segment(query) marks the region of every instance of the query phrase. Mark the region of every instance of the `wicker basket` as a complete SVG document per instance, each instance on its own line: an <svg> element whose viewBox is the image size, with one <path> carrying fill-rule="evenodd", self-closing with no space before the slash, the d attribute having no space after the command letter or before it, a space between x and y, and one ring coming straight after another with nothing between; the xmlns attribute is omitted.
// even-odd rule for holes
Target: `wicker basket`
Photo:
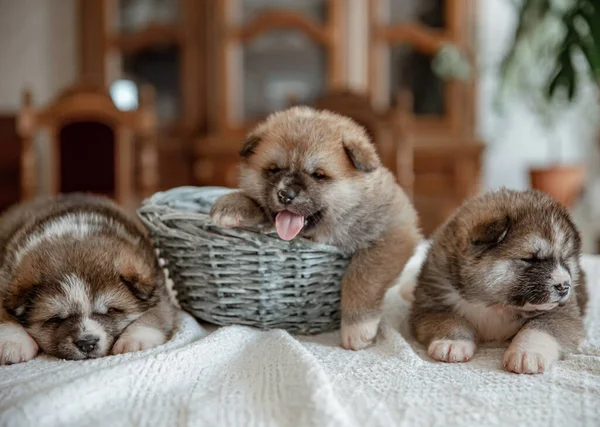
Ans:
<svg viewBox="0 0 600 427"><path fill-rule="evenodd" d="M318 244L302 239L285 242L271 231L258 229L223 229L211 223L208 214L211 204L220 196L233 190L216 187L181 187L156 194L144 202L138 214L155 239L160 256L164 260L182 308L201 320L220 325L242 324L266 329L279 328L302 334L313 334L339 328L340 319L340 282L350 257L336 248Z"/></svg>

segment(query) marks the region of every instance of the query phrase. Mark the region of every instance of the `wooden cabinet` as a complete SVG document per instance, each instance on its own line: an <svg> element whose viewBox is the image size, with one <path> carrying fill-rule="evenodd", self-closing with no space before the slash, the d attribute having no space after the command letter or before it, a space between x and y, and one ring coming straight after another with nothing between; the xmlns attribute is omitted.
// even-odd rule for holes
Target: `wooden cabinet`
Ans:
<svg viewBox="0 0 600 427"><path fill-rule="evenodd" d="M312 103L330 87L341 84L343 72L343 41L339 22L344 13L345 0L310 0L302 1L276 0L223 0L218 2L215 13L218 31L214 38L217 46L217 85L216 102L218 114L215 127L220 131L243 128L265 117L268 113L285 108L292 102L307 104Z"/></svg>
<svg viewBox="0 0 600 427"><path fill-rule="evenodd" d="M205 9L203 1L191 0L79 0L81 32L81 78L89 83L111 87L115 82L123 79L134 82L138 88L145 84L151 84L156 92L156 106L159 122L159 139L161 187L166 188L190 183L192 179L191 170L193 159L191 148L192 135L206 131L206 79L204 63L206 52Z"/></svg>
<svg viewBox="0 0 600 427"><path fill-rule="evenodd" d="M408 130L414 145L413 160L402 163L414 164L414 198L427 233L466 197L477 192L481 146L474 137L474 78L465 82L440 74L440 52L452 47L471 58L476 0L80 0L82 24L82 75L108 85L120 77L155 85L161 130L159 145L163 188L186 184L236 186L237 180L238 148L248 128L271 112L299 103L311 105L331 92L346 89L367 95L375 110L384 116L393 108L399 92L411 91L413 100L413 117Z"/></svg>

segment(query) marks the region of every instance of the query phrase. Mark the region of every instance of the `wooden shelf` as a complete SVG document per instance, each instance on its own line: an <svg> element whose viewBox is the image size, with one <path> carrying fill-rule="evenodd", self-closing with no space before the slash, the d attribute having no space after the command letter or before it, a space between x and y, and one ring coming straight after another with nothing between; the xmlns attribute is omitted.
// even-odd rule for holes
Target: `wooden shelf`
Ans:
<svg viewBox="0 0 600 427"><path fill-rule="evenodd" d="M133 53L157 47L166 46L171 46L180 44L183 39L183 37L180 29L172 25L156 24L150 24L145 28L136 32L122 34L115 36L109 41L109 45L113 48L125 53Z"/></svg>

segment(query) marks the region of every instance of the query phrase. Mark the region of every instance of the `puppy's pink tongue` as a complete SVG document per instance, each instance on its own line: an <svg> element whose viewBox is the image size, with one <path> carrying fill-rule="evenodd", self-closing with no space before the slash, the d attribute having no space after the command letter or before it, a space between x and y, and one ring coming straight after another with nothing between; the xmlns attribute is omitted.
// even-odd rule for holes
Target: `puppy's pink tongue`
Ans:
<svg viewBox="0 0 600 427"><path fill-rule="evenodd" d="M304 217L285 210L278 213L275 220L275 224L277 232L280 238L287 241L292 239L298 235L302 228L304 224Z"/></svg>

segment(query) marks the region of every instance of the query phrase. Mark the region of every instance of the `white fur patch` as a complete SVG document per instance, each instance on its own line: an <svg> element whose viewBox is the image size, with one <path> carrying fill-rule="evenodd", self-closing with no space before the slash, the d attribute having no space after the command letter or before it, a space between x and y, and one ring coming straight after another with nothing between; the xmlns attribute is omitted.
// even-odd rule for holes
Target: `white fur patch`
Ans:
<svg viewBox="0 0 600 427"><path fill-rule="evenodd" d="M418 281L418 277L428 252L430 245L428 242L423 242L417 246L413 255L406 264L398 279L398 285L399 283L401 297L405 300L410 302L414 301L414 289L416 288Z"/></svg>
<svg viewBox="0 0 600 427"><path fill-rule="evenodd" d="M27 240L23 246L16 251L15 258L17 263L28 253L43 242L67 236L81 240L98 231L103 227L110 227L118 236L135 245L139 243L139 237L130 234L123 225L111 218L97 213L81 212L77 213L70 213L47 222L40 230L33 233Z"/></svg>
<svg viewBox="0 0 600 427"><path fill-rule="evenodd" d="M565 250L564 246L567 242L566 236L564 231L559 222L556 218L552 218L552 227L554 243L554 248L557 253L561 253Z"/></svg>
<svg viewBox="0 0 600 427"><path fill-rule="evenodd" d="M542 237L538 235L533 235L530 237L529 246L534 254L535 252L539 258L545 258L551 255L552 251L552 247L548 241Z"/></svg>
<svg viewBox="0 0 600 427"><path fill-rule="evenodd" d="M476 345L473 341L465 340L447 340L443 339L441 340L436 340L432 341L428 348L428 352L429 356L438 361L453 363L467 362L472 358L475 352Z"/></svg>
<svg viewBox="0 0 600 427"><path fill-rule="evenodd" d="M511 281L514 275L513 271L514 271L511 261L496 261L493 266L487 273L484 279L484 284L489 288L494 288L501 284L506 282Z"/></svg>
<svg viewBox="0 0 600 427"><path fill-rule="evenodd" d="M342 322L341 331L342 341L342 345L345 349L360 350L365 348L372 343L377 333L380 320L379 317L350 324Z"/></svg>
<svg viewBox="0 0 600 427"><path fill-rule="evenodd" d="M59 282L66 297L67 307L67 311L72 312L76 312L85 316L88 316L92 314L92 308L89 293L88 285L84 280L73 274L63 277L63 279Z"/></svg>
<svg viewBox="0 0 600 427"><path fill-rule="evenodd" d="M471 323L475 328L481 341L485 342L504 341L514 335L520 329L522 322L514 319L514 313L512 310L494 306L490 307L482 303L471 303L464 300L459 295L455 294L450 302L454 307L457 313Z"/></svg>
<svg viewBox="0 0 600 427"><path fill-rule="evenodd" d="M100 354L106 354L108 347L108 338L106 332L100 323L88 317L87 317L82 320L82 336L87 335L92 335L99 338L96 352Z"/></svg>
<svg viewBox="0 0 600 427"><path fill-rule="evenodd" d="M17 324L6 322L0 323L0 365L12 364L29 361L37 355L38 351L38 346L34 339L28 334L24 328Z"/></svg>
<svg viewBox="0 0 600 427"><path fill-rule="evenodd" d="M571 283L571 277L569 273L562 265L558 265L553 272L551 276L551 284L562 284L565 282L569 282L570 285Z"/></svg>
<svg viewBox="0 0 600 427"><path fill-rule="evenodd" d="M149 349L165 343L166 338L163 332L154 328L148 326L131 324L118 339L113 346L112 351L113 354L121 354Z"/></svg>
<svg viewBox="0 0 600 427"><path fill-rule="evenodd" d="M508 370L517 373L523 373L530 374L541 373L547 370L553 363L559 359L560 353L560 346L554 337L543 331L532 329L525 329L518 333L505 353L503 360L504 367Z"/></svg>

